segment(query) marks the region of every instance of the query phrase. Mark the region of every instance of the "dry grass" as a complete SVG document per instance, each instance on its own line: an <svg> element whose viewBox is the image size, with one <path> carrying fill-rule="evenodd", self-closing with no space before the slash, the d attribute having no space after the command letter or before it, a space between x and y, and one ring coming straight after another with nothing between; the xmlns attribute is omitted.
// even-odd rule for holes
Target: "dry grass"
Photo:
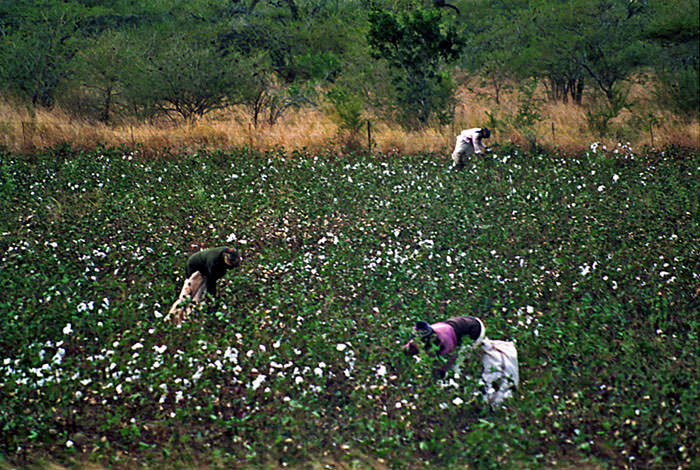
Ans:
<svg viewBox="0 0 700 470"><path fill-rule="evenodd" d="M536 126L538 143L546 148L560 148L573 151L580 151L589 147L590 143L598 141L612 147L620 141L629 142L634 149L652 145L653 132L653 147L662 147L671 144L700 149L700 123L697 115L690 120L681 118L660 106L655 97L651 86L633 82L627 99L634 104L633 111L626 109L610 122L610 129L620 137L601 138L590 130L586 118L587 111L595 109L596 103L590 97L586 96L581 106L571 103L554 102L544 101L544 89L538 89L538 98L542 100L539 111L543 119ZM502 94L500 104L495 104L492 90L476 86L470 86L461 91L458 97L460 104L457 109L456 122L464 127L476 127L488 121L488 113L503 121L517 112L518 105L517 92L512 89ZM500 131L492 134L492 141L500 143L511 142L526 144L527 140L520 130L506 124ZM650 129L647 117L651 113L656 117L657 123Z"/></svg>
<svg viewBox="0 0 700 470"><path fill-rule="evenodd" d="M0 146L16 152L28 153L45 148L69 144L75 148L93 148L98 144L138 146L148 152L156 153L203 148L232 148L246 145L260 151L283 148L289 150L305 148L314 152L330 151L338 153L367 148L367 137L364 132L354 137L341 134L332 120L319 109L312 108L290 111L274 125L252 126L248 115L241 108L232 108L210 115L194 124L186 124L137 122L112 126L76 117L61 109L32 109L5 100L0 102ZM540 106L541 121L536 126L537 142L547 148L557 147L571 151L581 151L597 140L612 146L619 141L630 142L635 149L651 144L653 132L654 146L659 147L672 143L695 148L700 148L700 125L697 117L684 120L660 108L649 91L640 85L634 85L629 96L637 105L635 114L627 110L610 123L618 137L599 138L587 127L586 112L593 104L584 101L584 105L544 102ZM454 125L434 126L420 131L408 131L400 127L373 119L371 131L374 149L383 153L430 152L450 153L454 144L454 136L463 128L484 126L489 122L488 113L504 123L494 129L490 144L516 143L525 145L527 141L521 130L505 123L516 112L518 106L516 93L512 90L503 94L500 105L496 105L488 89L472 87L460 90ZM643 118L651 112L659 120L651 127Z"/></svg>

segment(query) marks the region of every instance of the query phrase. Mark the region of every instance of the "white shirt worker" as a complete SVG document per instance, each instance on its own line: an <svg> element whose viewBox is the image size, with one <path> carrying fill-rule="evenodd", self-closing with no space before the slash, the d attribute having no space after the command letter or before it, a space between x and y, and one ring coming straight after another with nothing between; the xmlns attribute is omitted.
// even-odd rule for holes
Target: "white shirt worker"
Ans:
<svg viewBox="0 0 700 470"><path fill-rule="evenodd" d="M490 130L487 128L472 128L464 130L457 136L455 148L452 154L453 168L460 169L465 165L469 155L474 154L480 154L486 152L487 148L482 144L482 139L490 137Z"/></svg>

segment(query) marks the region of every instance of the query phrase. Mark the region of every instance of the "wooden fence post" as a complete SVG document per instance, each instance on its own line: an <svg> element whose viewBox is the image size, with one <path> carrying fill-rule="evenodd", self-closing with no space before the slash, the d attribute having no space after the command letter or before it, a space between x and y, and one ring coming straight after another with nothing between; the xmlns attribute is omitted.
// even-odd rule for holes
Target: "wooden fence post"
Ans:
<svg viewBox="0 0 700 470"><path fill-rule="evenodd" d="M369 120L367 120L367 129L368 149L368 153L370 153L371 155L372 150L371 131L371 125Z"/></svg>
<svg viewBox="0 0 700 470"><path fill-rule="evenodd" d="M555 126L554 122L551 123L552 137L552 144L554 147L556 139L555 138Z"/></svg>

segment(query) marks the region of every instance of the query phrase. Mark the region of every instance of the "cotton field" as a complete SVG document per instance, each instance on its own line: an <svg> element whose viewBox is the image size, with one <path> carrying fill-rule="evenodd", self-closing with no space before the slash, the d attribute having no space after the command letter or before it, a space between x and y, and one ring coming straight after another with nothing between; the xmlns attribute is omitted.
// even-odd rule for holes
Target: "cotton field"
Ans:
<svg viewBox="0 0 700 470"><path fill-rule="evenodd" d="M583 461L615 468L689 468L700 451L697 408L700 310L700 156L674 148L636 152L624 143L610 150L595 142L584 155L532 154L508 147L471 160L461 172L450 172L448 155L313 155L303 152L205 152L157 159L117 149L38 156L1 155L0 429L0 453L11 462L31 462L46 456L57 462L88 460L126 466L143 460L166 462L194 458L203 463L294 464L327 455L369 454L392 468L462 465L477 468L524 467ZM513 397L495 409L484 403L478 357L467 352L460 368L437 380L431 372L438 359L424 353L408 358L401 353L416 320L437 321L460 314L482 318L490 338L515 341L520 359L521 382ZM225 244L241 251L244 263L219 281L219 299L207 298L181 326L165 320L184 280L184 261L193 252Z"/></svg>

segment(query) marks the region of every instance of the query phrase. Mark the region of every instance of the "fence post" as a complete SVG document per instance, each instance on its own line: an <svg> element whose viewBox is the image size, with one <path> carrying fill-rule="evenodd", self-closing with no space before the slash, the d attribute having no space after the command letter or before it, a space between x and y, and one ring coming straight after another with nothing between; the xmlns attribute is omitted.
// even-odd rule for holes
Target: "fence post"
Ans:
<svg viewBox="0 0 700 470"><path fill-rule="evenodd" d="M368 149L368 153L370 153L371 155L372 150L371 131L371 127L370 122L371 121L367 120L367 129Z"/></svg>
<svg viewBox="0 0 700 470"><path fill-rule="evenodd" d="M555 126L554 122L551 123L552 137L552 144L554 147L555 143Z"/></svg>

